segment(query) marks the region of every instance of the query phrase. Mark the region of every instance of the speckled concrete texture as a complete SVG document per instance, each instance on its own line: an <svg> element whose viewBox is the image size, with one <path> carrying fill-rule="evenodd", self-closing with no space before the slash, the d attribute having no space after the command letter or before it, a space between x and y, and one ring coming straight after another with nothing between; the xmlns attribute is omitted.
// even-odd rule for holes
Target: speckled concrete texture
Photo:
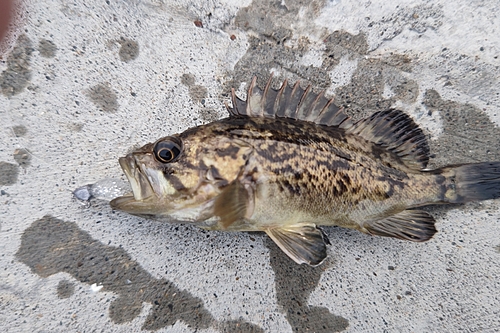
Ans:
<svg viewBox="0 0 500 333"><path fill-rule="evenodd" d="M500 328L500 200L428 209L436 219L439 232L431 241L420 244L369 236L339 228L325 228L331 242L328 260L318 268L295 265L264 234L209 232L185 225L168 225L112 211L105 202L94 200L85 206L73 198L73 189L106 178L123 178L117 159L135 147L176 132L226 116L224 105L233 86L243 97L248 83L255 74L262 85L272 72L275 88L286 78L325 91L356 120L389 107L398 107L412 116L430 139L432 168L457 163L500 160L500 9L496 0L474 1L384 1L300 0L268 1L191 0L97 1L30 0L21 2L15 26L2 49L0 74L0 322L4 332L416 332L497 332Z"/></svg>

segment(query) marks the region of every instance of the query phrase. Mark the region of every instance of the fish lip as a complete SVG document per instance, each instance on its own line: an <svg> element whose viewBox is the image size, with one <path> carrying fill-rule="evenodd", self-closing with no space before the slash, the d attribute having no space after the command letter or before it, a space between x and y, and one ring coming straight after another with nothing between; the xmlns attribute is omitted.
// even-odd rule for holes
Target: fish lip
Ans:
<svg viewBox="0 0 500 333"><path fill-rule="evenodd" d="M130 214L142 216L154 216L155 214L153 210L154 206L154 202L151 197L147 198L143 200L136 200L132 194L116 197L109 203L112 209L120 210L126 212Z"/></svg>
<svg viewBox="0 0 500 333"><path fill-rule="evenodd" d="M124 207L128 204L136 201L133 195L134 194L128 194L113 199L113 200L110 201L110 205L112 209L118 209L123 210L123 206Z"/></svg>
<svg viewBox="0 0 500 333"><path fill-rule="evenodd" d="M153 196L155 193L151 184L148 178L142 169L140 164L134 154L128 154L127 156L119 158L119 163L129 182L132 189L133 195L127 195L120 197L129 199L132 197L137 201L145 200Z"/></svg>

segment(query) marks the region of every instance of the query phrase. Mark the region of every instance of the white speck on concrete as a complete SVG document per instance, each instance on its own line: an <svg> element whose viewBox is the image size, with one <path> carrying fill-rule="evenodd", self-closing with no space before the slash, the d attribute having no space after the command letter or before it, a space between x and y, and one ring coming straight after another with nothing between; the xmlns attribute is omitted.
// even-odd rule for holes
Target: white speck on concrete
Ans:
<svg viewBox="0 0 500 333"><path fill-rule="evenodd" d="M95 293L100 291L103 287L102 285L98 285L94 283L94 285L93 283L90 287L90 291L94 292Z"/></svg>

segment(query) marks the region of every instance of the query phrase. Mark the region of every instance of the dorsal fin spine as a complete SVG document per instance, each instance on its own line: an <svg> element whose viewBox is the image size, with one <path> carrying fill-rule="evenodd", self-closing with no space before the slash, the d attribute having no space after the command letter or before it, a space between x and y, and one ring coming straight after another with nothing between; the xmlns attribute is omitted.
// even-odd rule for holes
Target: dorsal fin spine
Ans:
<svg viewBox="0 0 500 333"><path fill-rule="evenodd" d="M318 103L319 103L322 98L324 94L324 91L321 91L316 97L312 104L311 103L311 107L308 113L307 117L308 119L311 113L316 107ZM319 113L317 117L316 118L316 119L312 119L311 121L315 121L315 120L319 117Z"/></svg>
<svg viewBox="0 0 500 333"><path fill-rule="evenodd" d="M253 91L255 87L256 83L256 76L254 76L251 82L247 91L246 106L246 114L252 116L256 116L252 107L252 103Z"/></svg>
<svg viewBox="0 0 500 333"><path fill-rule="evenodd" d="M266 105L267 97L269 92L270 84L271 86L272 73L268 81L267 82L265 87L263 91L263 95L261 105L262 112L263 114L266 113Z"/></svg>
<svg viewBox="0 0 500 333"><path fill-rule="evenodd" d="M282 102L281 100L283 97L284 92L288 85L288 81L289 80L285 79L278 93L278 95L275 101L275 105L274 107L275 111L275 115L278 115L279 110L279 106L280 106Z"/></svg>
<svg viewBox="0 0 500 333"><path fill-rule="evenodd" d="M295 95L300 88L300 84L299 86L300 80L297 80L293 87L290 98L290 101L287 102L290 102L293 98L297 97ZM291 118L295 118L297 113L298 107L294 108L296 109L291 109L287 110L290 112L291 110L291 114L287 115ZM291 104L287 105L290 106L290 105Z"/></svg>
<svg viewBox="0 0 500 333"><path fill-rule="evenodd" d="M263 96L263 98L264 100L267 96L269 90L271 86L271 83L273 76L272 72L268 80L264 89Z"/></svg>
<svg viewBox="0 0 500 333"><path fill-rule="evenodd" d="M273 114L276 115L278 110L279 102L280 98L281 100L282 88L281 88L277 91L277 95L275 101L274 99L273 108Z"/></svg>
<svg viewBox="0 0 500 333"><path fill-rule="evenodd" d="M263 103L262 107L263 109L263 113L265 117L275 118L275 104L277 97L278 91L275 90L271 88L272 78L273 78L273 74L271 74L269 79L268 80L264 89L263 96Z"/></svg>
<svg viewBox="0 0 500 333"><path fill-rule="evenodd" d="M296 115L298 115L303 104L305 102L308 95L312 88L312 87L310 84L305 90L301 97L301 98L297 106L297 108L295 112ZM310 113L311 109L309 109L306 114L302 115L304 119L308 117L306 116Z"/></svg>
<svg viewBox="0 0 500 333"><path fill-rule="evenodd" d="M237 101L237 97L235 93L235 89L233 88L231 88L231 95L232 105L233 103L232 109L228 109L230 113L234 115L238 115L240 114L238 110Z"/></svg>
<svg viewBox="0 0 500 333"><path fill-rule="evenodd" d="M329 109L330 106L333 102L333 98L329 99L327 103L323 109L320 113L320 116L323 116L325 112Z"/></svg>

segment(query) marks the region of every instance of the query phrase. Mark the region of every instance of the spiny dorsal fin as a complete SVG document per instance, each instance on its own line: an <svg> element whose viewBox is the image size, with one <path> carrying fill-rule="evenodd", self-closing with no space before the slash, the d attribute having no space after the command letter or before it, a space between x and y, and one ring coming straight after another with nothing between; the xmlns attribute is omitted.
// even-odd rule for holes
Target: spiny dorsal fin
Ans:
<svg viewBox="0 0 500 333"><path fill-rule="evenodd" d="M232 107L226 106L231 116L268 117L272 118L276 117L287 118L312 122L323 125L334 126L338 126L342 128L348 128L352 125L352 121L342 110L333 103L333 99L328 100L324 97L324 93L314 94L310 85L306 89L302 89L297 81L293 87L290 87L286 79L279 90L271 88L272 74L263 90L256 85L256 77L254 77L249 87L246 101L243 100L236 96L234 89L231 90Z"/></svg>
<svg viewBox="0 0 500 333"><path fill-rule="evenodd" d="M431 215L424 211L416 210L406 210L381 220L364 223L365 232L374 235L397 238L417 242L421 242L429 240L437 231L435 227L435 220Z"/></svg>
<svg viewBox="0 0 500 333"><path fill-rule="evenodd" d="M420 170L426 168L429 158L429 147L424 134L415 122L407 115L399 110L390 109L385 111L378 112L367 118L359 121L346 131L348 133L360 136L369 141L382 146L398 155L406 166L412 169Z"/></svg>
<svg viewBox="0 0 500 333"><path fill-rule="evenodd" d="M313 224L299 224L277 228L272 228L265 230L268 235L280 248L284 252L293 260L299 264L305 263L312 266L316 266L322 263L327 255L326 248L326 244L330 244L329 240L322 230Z"/></svg>

